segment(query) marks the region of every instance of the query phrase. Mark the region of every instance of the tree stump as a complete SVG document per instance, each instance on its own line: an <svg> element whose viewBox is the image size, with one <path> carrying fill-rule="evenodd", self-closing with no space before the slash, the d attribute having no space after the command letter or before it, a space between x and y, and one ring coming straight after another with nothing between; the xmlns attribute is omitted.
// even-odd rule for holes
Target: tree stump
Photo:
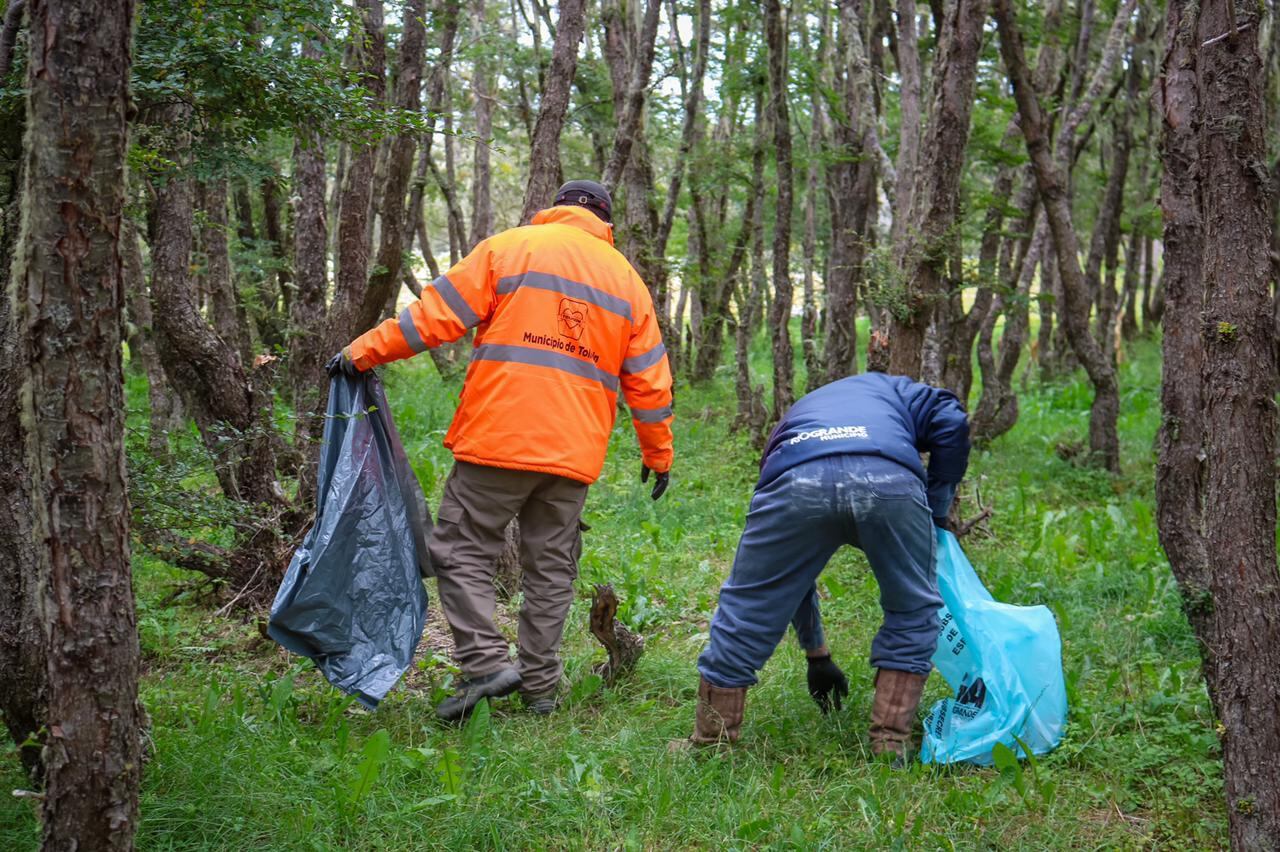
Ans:
<svg viewBox="0 0 1280 852"><path fill-rule="evenodd" d="M496 562L494 584L498 599L504 603L510 601L520 589L521 581L520 530L518 520L513 519L508 525L505 531L505 545Z"/></svg>
<svg viewBox="0 0 1280 852"><path fill-rule="evenodd" d="M642 654L644 647L644 638L617 621L618 599L610 584L595 584L590 616L590 631L608 651L608 660L596 666L594 672L602 677L606 685L613 685L618 678L630 672Z"/></svg>

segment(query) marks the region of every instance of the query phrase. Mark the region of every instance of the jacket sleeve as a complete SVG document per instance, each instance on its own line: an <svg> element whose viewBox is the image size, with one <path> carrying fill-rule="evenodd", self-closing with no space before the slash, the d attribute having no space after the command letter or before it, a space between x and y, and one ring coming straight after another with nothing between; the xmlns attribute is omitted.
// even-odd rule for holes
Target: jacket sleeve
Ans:
<svg viewBox="0 0 1280 852"><path fill-rule="evenodd" d="M477 245L473 251L423 290L419 299L408 306L397 317L387 319L349 344L348 354L358 369L363 371L384 363L407 358L426 350L458 339L490 316L496 301L496 283L491 273L492 245L488 239Z"/></svg>
<svg viewBox="0 0 1280 852"><path fill-rule="evenodd" d="M943 519L948 515L957 485L966 474L970 451L970 432L967 414L960 400L951 391L913 382L907 395L916 430L919 450L930 453L927 488L930 508L935 518Z"/></svg>
<svg viewBox="0 0 1280 852"><path fill-rule="evenodd" d="M672 375L651 299L642 283L637 282L642 296L633 303L634 321L620 375L622 392L631 412L633 424L640 444L644 464L655 472L669 472L673 462L672 407Z"/></svg>

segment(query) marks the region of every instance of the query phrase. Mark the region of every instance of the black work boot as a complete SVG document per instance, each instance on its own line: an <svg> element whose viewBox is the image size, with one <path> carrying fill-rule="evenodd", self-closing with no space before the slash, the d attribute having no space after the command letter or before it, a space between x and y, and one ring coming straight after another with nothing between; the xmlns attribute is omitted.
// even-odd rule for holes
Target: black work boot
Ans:
<svg viewBox="0 0 1280 852"><path fill-rule="evenodd" d="M535 715L544 716L550 715L558 707L557 690L553 688L545 692L536 694L522 692L521 696L526 709Z"/></svg>
<svg viewBox="0 0 1280 852"><path fill-rule="evenodd" d="M454 722L465 718L479 701L484 698L495 698L509 695L520 687L522 682L520 674L515 668L508 666L493 673L469 680L461 681L455 694L441 702L436 709L436 716L443 721Z"/></svg>
<svg viewBox="0 0 1280 852"><path fill-rule="evenodd" d="M875 681L875 688L869 733L871 750L874 756L892 755L895 768L904 766L911 747L911 736L916 714L928 675L888 669L878 669Z"/></svg>

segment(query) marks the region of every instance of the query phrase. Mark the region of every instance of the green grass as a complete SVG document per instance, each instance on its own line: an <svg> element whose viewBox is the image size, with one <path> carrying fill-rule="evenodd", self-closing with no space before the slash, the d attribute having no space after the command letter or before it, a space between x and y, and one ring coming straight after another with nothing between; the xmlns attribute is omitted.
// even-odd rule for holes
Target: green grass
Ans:
<svg viewBox="0 0 1280 852"><path fill-rule="evenodd" d="M865 727L872 687L865 656L879 621L875 583L859 552L842 550L821 579L830 644L853 681L844 711L823 719L805 692L802 656L788 637L749 695L742 745L727 753L669 755L665 743L689 733L696 683L694 663L744 519L758 459L732 431L731 374L707 388L681 388L678 401L677 459L672 490L656 505L637 481L638 454L626 424L618 426L605 473L588 498L586 550L564 650L571 691L569 705L547 720L529 717L514 701L500 701L463 731L437 726L431 708L452 678L448 664L426 653L408 688L398 688L376 713L361 712L310 669L259 638L255 623L216 616L171 594L191 578L142 557L136 575L145 674L141 693L152 718L138 845L141 849L700 848L1207 848L1226 844L1220 752L1192 638L1155 534L1152 443L1158 422L1159 347L1146 341L1121 368L1124 472L1117 478L1064 461L1054 448L1085 437L1090 388L1079 379L1046 386L1028 382L1017 428L974 456L965 498L977 487L994 512L992 538L970 537L964 547L994 595L1011 603L1047 603L1061 624L1072 712L1069 733L1059 750L1017 773L967 767L894 771L867 761ZM389 369L389 399L407 448L428 493L437 498L451 459L440 445L457 389L441 385L427 358ZM601 688L589 668L604 655L585 629L589 584L611 581L623 599L622 616L649 641L636 673L613 690ZM35 848L36 825L28 802L0 798L0 849ZM0 779L10 789L23 783L11 757ZM926 692L926 707L946 692L936 676ZM758 350L753 363L763 379L769 360Z"/></svg>

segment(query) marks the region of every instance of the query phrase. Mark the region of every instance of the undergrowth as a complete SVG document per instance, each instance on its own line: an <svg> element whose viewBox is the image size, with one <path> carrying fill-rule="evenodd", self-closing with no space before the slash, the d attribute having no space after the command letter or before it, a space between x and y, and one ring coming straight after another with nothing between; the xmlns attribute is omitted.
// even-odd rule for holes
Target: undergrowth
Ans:
<svg viewBox="0 0 1280 852"><path fill-rule="evenodd" d="M709 388L680 388L677 405L677 465L669 495L654 504L638 481L638 454L627 424L618 425L604 475L590 492L579 592L566 632L567 702L548 720L530 716L512 699L484 706L462 730L438 726L431 709L455 676L448 661L425 650L410 680L370 714L328 686L311 667L263 640L254 621L216 616L186 596L191 577L144 556L135 560L139 626L144 660L143 700L151 716L138 845L140 849L701 848L1206 848L1226 845L1220 751L1193 641L1156 536L1153 495L1153 438L1158 423L1159 347L1143 341L1121 367L1123 474L1114 477L1063 458L1057 450L1086 436L1090 390L1081 376L1053 384L1024 383L1016 429L974 455L963 497L971 514L978 499L995 510L988 531L964 539L969 556L997 599L1049 605L1062 627L1072 726L1060 748L1032 764L897 771L869 762L865 730L872 689L866 654L880 619L874 580L859 552L843 549L820 579L829 643L853 682L844 710L824 719L805 692L802 656L789 637L749 695L742 745L725 753L669 754L665 744L690 730L697 677L694 664L743 523L759 458L733 431L732 377L722 373ZM440 441L452 414L457 388L441 384L428 358L388 369L388 396L407 451L434 505L451 462ZM648 647L633 676L609 690L590 671L604 654L586 632L590 584L608 581L619 591L622 619L646 635ZM0 798L0 849L35 848L37 827L29 800ZM11 749L0 779L10 788L24 786ZM947 692L937 676L931 679L922 711ZM129 386L130 404L146 404L136 378Z"/></svg>

